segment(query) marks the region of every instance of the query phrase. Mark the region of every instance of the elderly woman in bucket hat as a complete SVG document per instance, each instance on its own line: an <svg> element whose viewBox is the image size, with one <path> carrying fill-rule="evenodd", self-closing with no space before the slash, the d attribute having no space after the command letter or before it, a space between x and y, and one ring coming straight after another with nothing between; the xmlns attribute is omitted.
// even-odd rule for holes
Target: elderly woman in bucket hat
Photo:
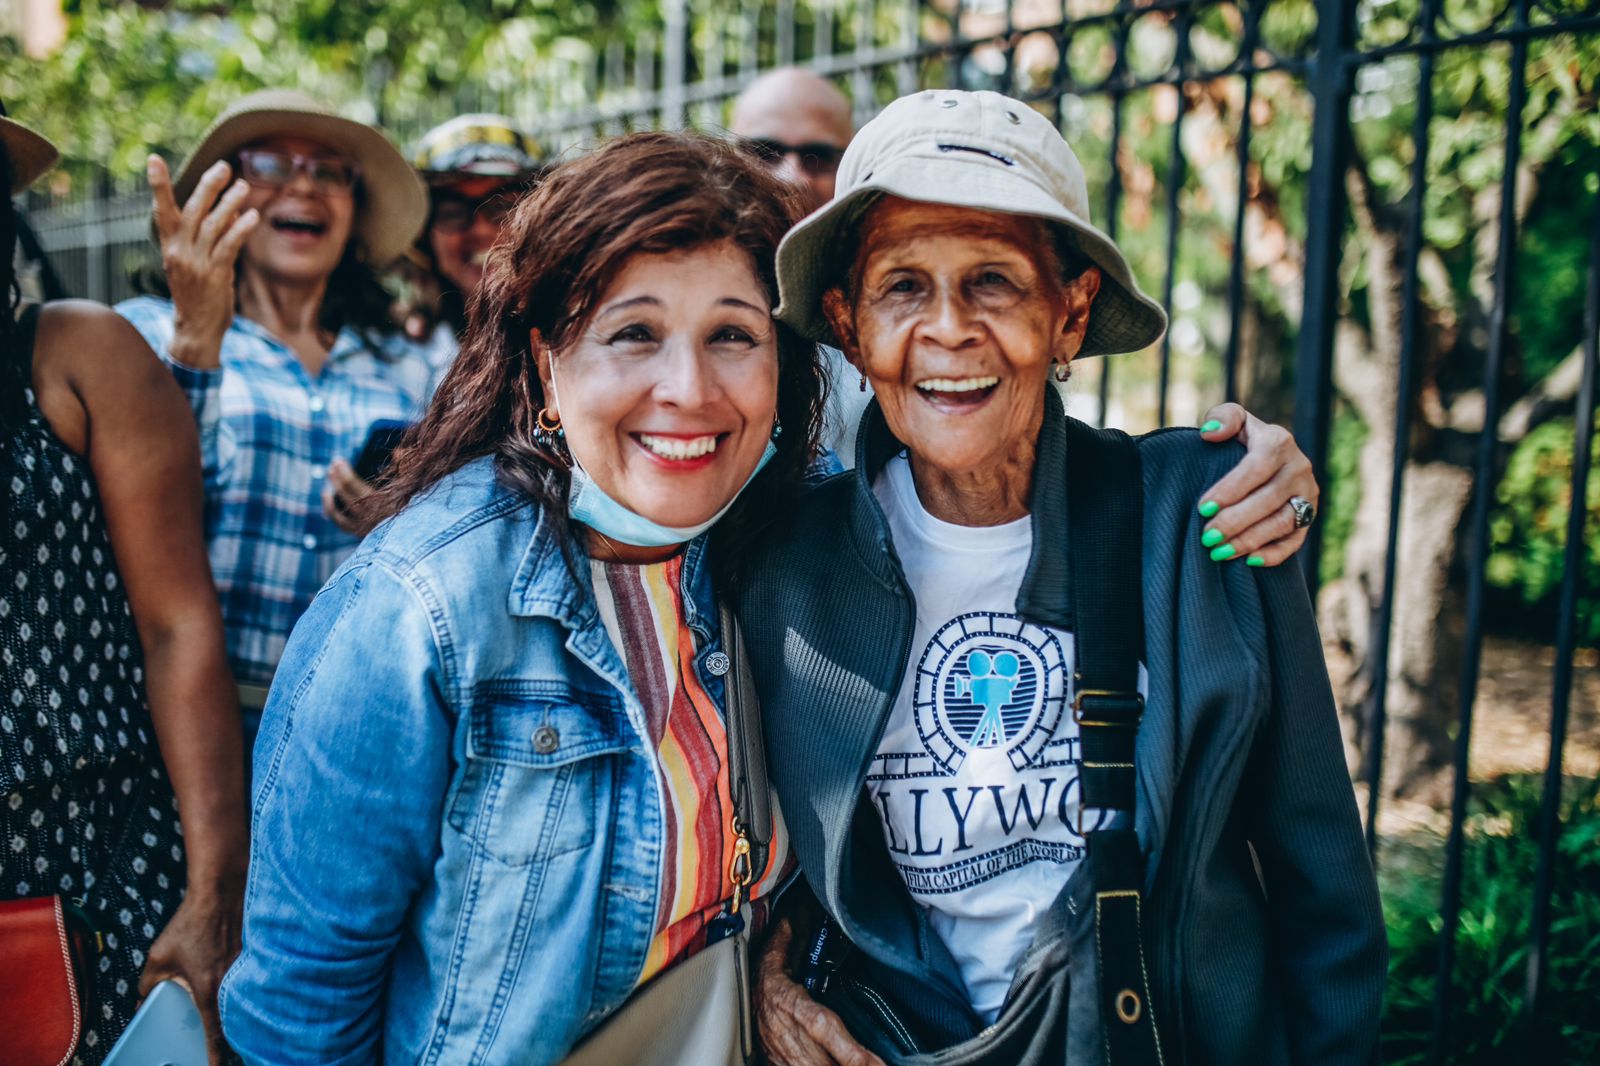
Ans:
<svg viewBox="0 0 1600 1066"><path fill-rule="evenodd" d="M869 1061L859 1045L887 1062L996 1063L1158 1063L1164 1046L1195 1063L1368 1061L1375 1053L1385 964L1384 931L1306 589L1294 568L1265 569L1254 551L1221 550L1193 501L1238 455L1185 429L1133 439L1071 420L1048 381L1077 359L1140 349L1160 337L1165 315L1134 283L1122 252L1090 222L1082 167L1052 124L1024 104L993 93L927 92L898 100L861 131L841 162L836 199L793 229L779 250L780 319L818 342L837 344L874 389L852 472L824 482L788 529L764 548L739 599L767 724L772 774L817 910L779 928L763 966L757 1001L773 1062ZM1305 518L1278 500L1284 525Z"/></svg>
<svg viewBox="0 0 1600 1066"><path fill-rule="evenodd" d="M208 543L226 620L230 660L240 683L250 729L293 624L358 539L345 505L369 491L352 466L376 431L393 432L420 413L432 371L415 346L394 330L389 299L374 272L408 249L427 216L427 195L415 173L383 132L335 114L300 93L273 90L244 97L219 116L170 182L166 165L153 155L147 164L164 272L157 295L135 298L118 307L169 365L188 397L200 428L208 510Z"/></svg>
<svg viewBox="0 0 1600 1066"><path fill-rule="evenodd" d="M142 994L163 978L186 982L205 1019L213 1063L224 1061L215 990L238 949L246 855L245 806L236 697L224 654L222 623L203 548L198 440L177 385L130 325L103 306L76 299L17 308L14 283L15 212L9 201L0 207L0 493L0 971L0 1061L99 1063L132 1017ZM31 964L25 918L53 912L100 933L99 948L83 954L75 1017L39 1009L52 990L43 967ZM0 187L17 194L54 165L56 149L0 110Z"/></svg>

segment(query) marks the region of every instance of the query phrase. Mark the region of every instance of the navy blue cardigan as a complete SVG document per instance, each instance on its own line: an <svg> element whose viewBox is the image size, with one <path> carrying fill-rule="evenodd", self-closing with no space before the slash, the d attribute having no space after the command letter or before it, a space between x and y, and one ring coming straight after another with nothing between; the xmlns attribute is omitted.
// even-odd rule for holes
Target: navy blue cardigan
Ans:
<svg viewBox="0 0 1600 1066"><path fill-rule="evenodd" d="M1374 874L1366 853L1314 617L1298 567L1259 569L1209 560L1194 502L1240 457L1238 446L1204 443L1194 431L1166 430L1139 438L1145 498L1142 566L1149 698L1137 745L1137 831L1146 864L1146 934L1156 1017L1172 1060L1209 1064L1366 1063L1375 1058L1387 949ZM822 481L790 525L764 546L740 595L740 614L763 704L771 774L803 869L819 900L863 951L923 996L923 1009L947 1009L957 1030L969 1013L957 967L893 868L877 815L865 799L864 782L909 654L915 607L870 484L887 459L901 450L874 403L863 421L856 469ZM1035 544L1016 609L1029 622L1072 629L1072 601L1066 539L1066 415L1049 389L1030 501ZM1098 1034L1085 1031L1082 1046L1093 1054ZM1092 932L1073 941L1092 950ZM1091 1026L1093 1010L1074 1012Z"/></svg>

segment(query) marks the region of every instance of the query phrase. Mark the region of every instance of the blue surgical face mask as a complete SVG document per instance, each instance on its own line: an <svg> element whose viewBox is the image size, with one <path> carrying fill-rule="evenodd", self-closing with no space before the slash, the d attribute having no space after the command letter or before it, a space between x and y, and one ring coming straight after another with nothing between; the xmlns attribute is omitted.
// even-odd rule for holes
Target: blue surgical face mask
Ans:
<svg viewBox="0 0 1600 1066"><path fill-rule="evenodd" d="M629 509L605 493L587 474L574 457L572 468L568 510L571 519L599 532L612 541L638 547L664 547L689 541L712 527L737 502L737 495L707 520L691 527L670 527L653 521ZM755 469L740 490L744 489L776 454L776 446L769 440Z"/></svg>
<svg viewBox="0 0 1600 1066"><path fill-rule="evenodd" d="M653 521L624 506L608 495L592 480L574 455L572 459L568 512L571 519L596 531L615 542L637 547L664 547L687 542L709 529L730 510L738 498L738 493L722 508L702 523L689 527L671 527ZM776 454L776 445L769 440L755 468L740 489L740 494ZM559 396L552 379L552 391L559 411Z"/></svg>

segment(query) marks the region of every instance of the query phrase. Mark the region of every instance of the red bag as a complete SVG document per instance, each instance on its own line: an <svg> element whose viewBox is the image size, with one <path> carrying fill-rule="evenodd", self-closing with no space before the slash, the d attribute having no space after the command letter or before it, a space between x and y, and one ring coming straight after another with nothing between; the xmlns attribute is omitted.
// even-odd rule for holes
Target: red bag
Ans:
<svg viewBox="0 0 1600 1066"><path fill-rule="evenodd" d="M86 990L93 981L91 962L98 939L82 913L57 896L0 901L0 1030L6 1037L0 1044L0 1066L64 1066L72 1059L81 1038L83 1016L89 1005Z"/></svg>

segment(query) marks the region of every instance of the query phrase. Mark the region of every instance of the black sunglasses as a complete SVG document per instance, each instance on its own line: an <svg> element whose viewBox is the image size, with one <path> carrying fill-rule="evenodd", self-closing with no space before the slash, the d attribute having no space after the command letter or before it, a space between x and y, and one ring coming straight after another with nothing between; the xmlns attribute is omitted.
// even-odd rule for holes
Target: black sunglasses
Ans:
<svg viewBox="0 0 1600 1066"><path fill-rule="evenodd" d="M743 148L768 166L776 166L790 155L796 156L800 167L808 176L819 177L836 172L844 149L826 142L813 142L796 145L769 138L744 138L739 142Z"/></svg>

